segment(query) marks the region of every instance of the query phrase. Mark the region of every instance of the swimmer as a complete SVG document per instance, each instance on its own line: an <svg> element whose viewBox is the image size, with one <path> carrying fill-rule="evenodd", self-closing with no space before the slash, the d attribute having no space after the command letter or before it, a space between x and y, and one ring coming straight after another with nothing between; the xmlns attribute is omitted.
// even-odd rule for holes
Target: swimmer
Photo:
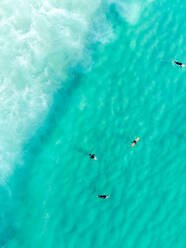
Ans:
<svg viewBox="0 0 186 248"><path fill-rule="evenodd" d="M173 61L175 64L181 67L185 67L186 66L182 63L177 61Z"/></svg>
<svg viewBox="0 0 186 248"><path fill-rule="evenodd" d="M99 198L106 199L110 197L110 195L98 195L95 197Z"/></svg>
<svg viewBox="0 0 186 248"><path fill-rule="evenodd" d="M136 144L139 140L139 137L137 137L132 143L131 147L132 145L132 147L136 145Z"/></svg>
<svg viewBox="0 0 186 248"><path fill-rule="evenodd" d="M96 159L95 154L89 154L90 158L90 159L97 160L97 157Z"/></svg>

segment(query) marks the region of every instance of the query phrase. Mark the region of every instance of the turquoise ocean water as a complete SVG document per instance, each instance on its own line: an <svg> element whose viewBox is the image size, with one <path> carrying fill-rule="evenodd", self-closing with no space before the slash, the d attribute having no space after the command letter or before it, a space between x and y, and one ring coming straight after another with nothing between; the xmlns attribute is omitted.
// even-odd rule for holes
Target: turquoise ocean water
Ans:
<svg viewBox="0 0 186 248"><path fill-rule="evenodd" d="M186 3L180 0L144 1L140 0L82 1L53 0L44 1L0 0L0 101L1 105L0 122L0 248L97 248L103 247L112 248L186 248L186 185L185 152L186 114L185 110L186 96L186 70L172 65L172 60L176 59L186 63L186 24L185 19ZM95 198L99 194L111 194L110 198L106 200ZM140 137L138 144L131 149L131 142L135 137ZM95 153L98 161L90 161L88 153Z"/></svg>

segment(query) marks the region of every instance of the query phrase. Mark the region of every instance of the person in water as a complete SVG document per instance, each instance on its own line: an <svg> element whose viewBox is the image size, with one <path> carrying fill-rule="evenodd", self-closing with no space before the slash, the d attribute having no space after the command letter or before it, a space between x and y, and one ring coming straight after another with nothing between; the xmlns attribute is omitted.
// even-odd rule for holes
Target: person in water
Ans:
<svg viewBox="0 0 186 248"><path fill-rule="evenodd" d="M181 67L182 67L186 66L182 63L177 61L173 61L175 64Z"/></svg>
<svg viewBox="0 0 186 248"><path fill-rule="evenodd" d="M132 143L131 147L132 145L132 147L136 145L139 140L139 137L137 137Z"/></svg>
<svg viewBox="0 0 186 248"><path fill-rule="evenodd" d="M95 154L89 154L90 158L90 159L97 160L97 157L96 159Z"/></svg>
<svg viewBox="0 0 186 248"><path fill-rule="evenodd" d="M99 198L106 199L110 197L110 195L98 195L95 197Z"/></svg>

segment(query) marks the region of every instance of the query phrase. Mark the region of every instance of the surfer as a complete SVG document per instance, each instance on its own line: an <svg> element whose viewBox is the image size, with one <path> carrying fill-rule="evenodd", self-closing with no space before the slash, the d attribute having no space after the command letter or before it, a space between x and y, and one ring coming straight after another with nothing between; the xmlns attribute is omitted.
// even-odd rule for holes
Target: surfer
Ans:
<svg viewBox="0 0 186 248"><path fill-rule="evenodd" d="M98 195L95 197L99 198L106 199L110 197L110 195Z"/></svg>
<svg viewBox="0 0 186 248"><path fill-rule="evenodd" d="M131 147L132 145L132 147L136 145L136 144L139 140L139 137L137 137L132 143Z"/></svg>
<svg viewBox="0 0 186 248"><path fill-rule="evenodd" d="M90 158L90 159L97 160L97 157L96 159L95 154L89 154Z"/></svg>
<svg viewBox="0 0 186 248"><path fill-rule="evenodd" d="M181 67L182 67L186 66L182 63L177 61L173 61L175 64Z"/></svg>

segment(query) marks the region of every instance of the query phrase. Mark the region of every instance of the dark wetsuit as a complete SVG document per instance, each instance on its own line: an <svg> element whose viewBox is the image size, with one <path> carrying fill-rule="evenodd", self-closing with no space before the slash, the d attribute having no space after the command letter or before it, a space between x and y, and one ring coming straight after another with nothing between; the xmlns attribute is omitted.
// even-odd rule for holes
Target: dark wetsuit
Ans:
<svg viewBox="0 0 186 248"><path fill-rule="evenodd" d="M135 139L132 143L136 144L137 142Z"/></svg>
<svg viewBox="0 0 186 248"><path fill-rule="evenodd" d="M105 198L103 199L108 198L108 195L99 195L96 197L101 198Z"/></svg>
<svg viewBox="0 0 186 248"><path fill-rule="evenodd" d="M95 159L95 154L89 154L89 155L91 159Z"/></svg>
<svg viewBox="0 0 186 248"><path fill-rule="evenodd" d="M174 63L180 66L184 65L180 62L174 61Z"/></svg>

